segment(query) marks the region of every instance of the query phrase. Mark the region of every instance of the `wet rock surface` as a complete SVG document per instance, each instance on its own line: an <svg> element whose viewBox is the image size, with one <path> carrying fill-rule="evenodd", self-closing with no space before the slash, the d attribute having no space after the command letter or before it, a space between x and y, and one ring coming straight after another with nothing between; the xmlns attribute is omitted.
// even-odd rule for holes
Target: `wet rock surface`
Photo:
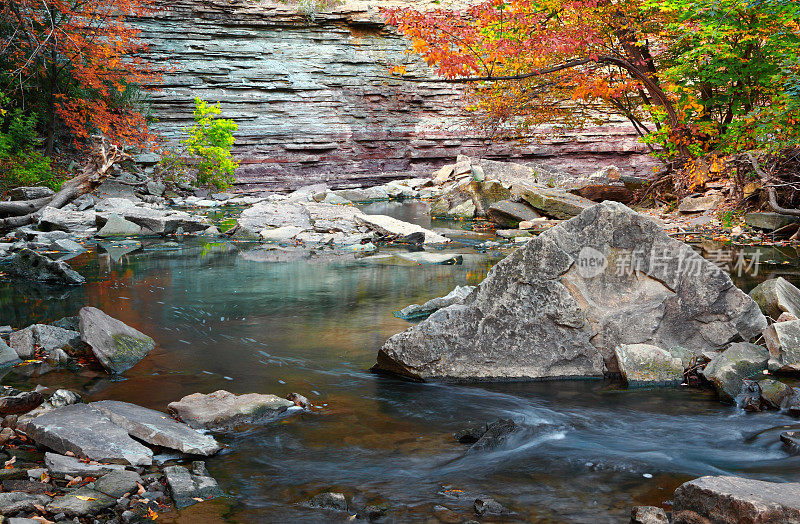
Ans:
<svg viewBox="0 0 800 524"><path fill-rule="evenodd" d="M442 297L438 297L430 300L421 305L417 304L410 305L394 313L395 316L407 320L414 320L426 318L439 309L453 305L462 303L475 288L475 286L457 286L454 290Z"/></svg>
<svg viewBox="0 0 800 524"><path fill-rule="evenodd" d="M750 343L735 343L712 360L701 373L713 384L720 398L727 401L732 401L741 392L744 380L753 377L760 378L762 371L766 369L769 358L769 353L767 349Z"/></svg>
<svg viewBox="0 0 800 524"><path fill-rule="evenodd" d="M93 307L84 307L79 313L81 338L91 349L94 354L105 368L112 373L121 373L131 368L149 353L155 346L153 339L133 328Z"/></svg>
<svg viewBox="0 0 800 524"><path fill-rule="evenodd" d="M80 285L85 283L85 278L78 273L63 261L55 261L28 248L23 248L13 255L5 269L9 274L24 281L58 285Z"/></svg>
<svg viewBox="0 0 800 524"><path fill-rule="evenodd" d="M181 509L202 501L219 497L225 495L217 483L208 473L203 462L193 462L190 469L182 466L172 466L164 468L164 474L177 508Z"/></svg>

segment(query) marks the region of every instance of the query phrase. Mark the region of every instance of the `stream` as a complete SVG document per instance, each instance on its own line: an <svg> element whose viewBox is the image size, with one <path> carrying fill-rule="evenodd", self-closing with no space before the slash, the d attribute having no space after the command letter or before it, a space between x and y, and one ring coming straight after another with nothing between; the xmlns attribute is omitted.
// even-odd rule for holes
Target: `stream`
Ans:
<svg viewBox="0 0 800 524"><path fill-rule="evenodd" d="M797 420L775 412L750 414L718 402L711 391L684 388L626 390L602 380L464 385L408 382L368 372L383 341L410 325L391 312L448 293L455 285L478 284L503 253L478 251L476 244L492 237L466 233L448 250L465 254L462 265L399 265L346 258L327 261L262 262L246 255L249 245L188 239L183 242L143 241L144 249L115 257L97 248L70 261L90 281L83 287L54 294L0 281L0 323L17 327L76 314L82 306L94 306L155 338L157 349L119 380L88 370L76 374L64 371L29 377L23 367L9 372L2 380L8 385L70 387L88 400L117 399L164 411L168 403L195 392L271 393L282 396L295 391L308 397L316 408L271 424L218 436L228 449L206 463L230 498L192 506L173 519L182 522L321 522L327 514L301 506L301 502L322 491L340 491L362 504L387 504L390 522L434 521L433 506L443 505L471 519L475 495L489 495L516 512L518 521L555 522L624 522L634 504L662 505L682 482L707 474L729 474L776 481L800 481L800 457L787 454L777 435L788 426L800 428ZM453 440L453 432L500 418L512 418L524 428L498 450L465 455L467 447ZM425 204L376 203L361 207L368 213L382 213L430 227ZM795 260L735 281L746 291L774 272L797 282ZM434 222L433 227L460 228L460 222Z"/></svg>

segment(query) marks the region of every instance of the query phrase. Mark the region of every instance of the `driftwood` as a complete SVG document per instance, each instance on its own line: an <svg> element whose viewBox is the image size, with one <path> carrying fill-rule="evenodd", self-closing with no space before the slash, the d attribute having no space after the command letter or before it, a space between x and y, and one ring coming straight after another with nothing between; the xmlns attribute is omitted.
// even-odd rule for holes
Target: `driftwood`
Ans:
<svg viewBox="0 0 800 524"><path fill-rule="evenodd" d="M767 192L768 202L771 208L776 212L782 214L796 216L800 216L800 209L794 209L782 207L778 202L777 197L777 192L774 186L770 185L770 178L768 174L761 169L757 160L752 153L748 152L745 154L754 171L761 180L764 188Z"/></svg>
<svg viewBox="0 0 800 524"><path fill-rule="evenodd" d="M53 196L34 200L13 202L0 202L0 215L10 215L6 218L0 219L0 231L5 231L30 224L36 221L46 207L61 208L80 196L93 191L107 178L111 175L111 168L115 163L131 157L123 149L115 145L108 145L104 138L100 138L89 163L85 166L80 174L65 182L60 191Z"/></svg>

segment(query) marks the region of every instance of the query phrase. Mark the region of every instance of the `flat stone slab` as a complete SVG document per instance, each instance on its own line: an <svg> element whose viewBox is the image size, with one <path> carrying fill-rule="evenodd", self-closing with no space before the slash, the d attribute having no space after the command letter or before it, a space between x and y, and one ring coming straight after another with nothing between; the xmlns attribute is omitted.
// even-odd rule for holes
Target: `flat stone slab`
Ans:
<svg viewBox="0 0 800 524"><path fill-rule="evenodd" d="M119 464L90 464L73 457L47 452L45 455L45 464L51 476L58 478L62 478L67 475L74 477L81 476L79 477L91 476L97 478L112 471L119 470L124 470L126 466Z"/></svg>
<svg viewBox="0 0 800 524"><path fill-rule="evenodd" d="M152 451L131 438L125 430L116 425L100 411L85 404L73 404L47 412L28 421L18 428L38 444L51 449L61 454L72 452L75 456L100 462L137 465L152 465Z"/></svg>
<svg viewBox="0 0 800 524"><path fill-rule="evenodd" d="M85 278L70 267L65 261L55 261L28 248L23 248L15 253L11 258L9 263L5 266L4 271L12 276L26 281L37 282L55 285L80 285L85 283Z"/></svg>
<svg viewBox="0 0 800 524"><path fill-rule="evenodd" d="M779 229L793 223L797 222L798 217L771 212L753 212L744 214L744 220L746 224L752 227L769 231Z"/></svg>
<svg viewBox="0 0 800 524"><path fill-rule="evenodd" d="M82 487L64 496L53 499L46 507L47 511L53 514L63 513L69 517L81 517L96 514L112 506L116 503L115 499L101 492L86 487Z"/></svg>
<svg viewBox="0 0 800 524"><path fill-rule="evenodd" d="M515 202L508 200L504 200L495 203L490 206L488 210L488 217L494 222L504 227L512 228L516 228L521 221L530 221L542 216L533 207L524 202Z"/></svg>
<svg viewBox="0 0 800 524"><path fill-rule="evenodd" d="M384 215L361 215L356 217L357 221L382 235L393 237L404 237L416 233L423 233L425 237L424 244L440 244L451 243L450 239L417 225L406 222Z"/></svg>
<svg viewBox="0 0 800 524"><path fill-rule="evenodd" d="M419 265L459 265L463 263L463 255L456 253L435 253L420 251L421 252L401 253L396 255L397 257Z"/></svg>
<svg viewBox="0 0 800 524"><path fill-rule="evenodd" d="M730 476L706 476L684 483L674 493L673 523L696 522L696 515L717 523L783 523L800 522L800 483L775 483Z"/></svg>
<svg viewBox="0 0 800 524"><path fill-rule="evenodd" d="M91 307L83 307L79 313L80 331L82 340L91 347L92 351L104 367L111 373L122 373L135 365L155 347L155 343L152 338L95 308Z"/></svg>
<svg viewBox="0 0 800 524"><path fill-rule="evenodd" d="M219 497L225 495L217 483L208 473L203 462L192 462L191 470L181 466L173 466L167 467L163 470L177 509L182 509L202 501Z"/></svg>
<svg viewBox="0 0 800 524"><path fill-rule="evenodd" d="M563 190L552 188L527 185L515 190L519 192L519 196L531 205L535 209L548 216L558 219L568 219L578 215L585 210L595 205L595 202Z"/></svg>
<svg viewBox="0 0 800 524"><path fill-rule="evenodd" d="M112 422L125 430L133 437L150 444L177 450L183 453L208 456L216 453L222 448L213 437L202 434L183 423L178 422L165 413L124 402L111 400L105 400L88 404L99 410L109 417Z"/></svg>
<svg viewBox="0 0 800 524"><path fill-rule="evenodd" d="M197 393L184 397L179 401L168 404L168 409L175 414L184 422L193 428L202 429L226 429L241 423L247 423L268 421L275 418L294 405L291 401L273 395L252 393L237 396L222 389L210 394Z"/></svg>
<svg viewBox="0 0 800 524"><path fill-rule="evenodd" d="M20 492L6 492L0 494L0 515L6 515L21 512L30 512L35 511L35 505L46 505L51 499L51 497L44 495L31 494Z"/></svg>

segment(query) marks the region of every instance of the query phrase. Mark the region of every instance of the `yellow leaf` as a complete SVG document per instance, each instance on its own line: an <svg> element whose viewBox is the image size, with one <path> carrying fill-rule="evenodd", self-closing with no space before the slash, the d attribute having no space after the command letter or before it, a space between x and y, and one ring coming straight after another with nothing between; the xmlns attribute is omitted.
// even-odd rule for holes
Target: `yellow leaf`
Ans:
<svg viewBox="0 0 800 524"><path fill-rule="evenodd" d="M96 498L80 495L76 495L76 498L80 500L87 501L95 501L98 499Z"/></svg>

